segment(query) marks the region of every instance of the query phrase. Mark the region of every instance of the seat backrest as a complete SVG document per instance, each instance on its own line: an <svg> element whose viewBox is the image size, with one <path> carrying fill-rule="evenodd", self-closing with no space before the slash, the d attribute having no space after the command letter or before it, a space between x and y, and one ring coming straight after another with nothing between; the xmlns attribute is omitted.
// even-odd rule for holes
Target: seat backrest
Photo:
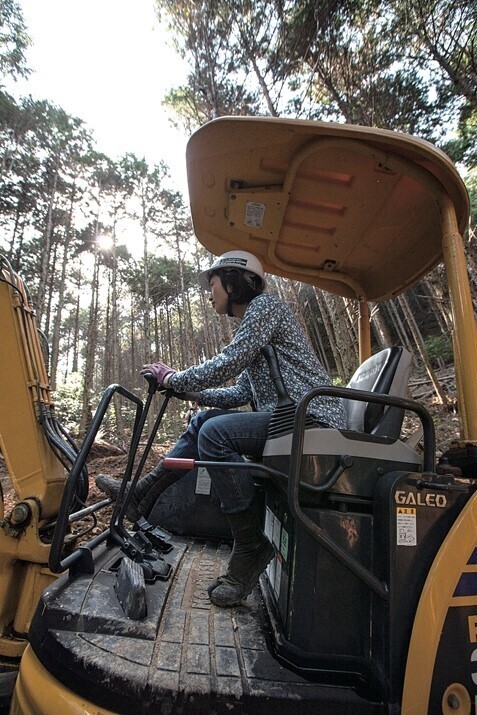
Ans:
<svg viewBox="0 0 477 715"><path fill-rule="evenodd" d="M404 347L391 347L383 350L369 358L360 365L347 385L350 388L402 397L406 397L412 355ZM347 415L347 428L351 430L395 438L399 437L404 415L403 410L398 408L390 408L380 405L352 400L343 400Z"/></svg>

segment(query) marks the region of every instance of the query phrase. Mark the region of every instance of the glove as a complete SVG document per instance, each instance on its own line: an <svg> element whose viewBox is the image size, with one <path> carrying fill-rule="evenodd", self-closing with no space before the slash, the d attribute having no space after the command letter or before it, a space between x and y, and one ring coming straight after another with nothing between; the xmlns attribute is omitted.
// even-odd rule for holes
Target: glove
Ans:
<svg viewBox="0 0 477 715"><path fill-rule="evenodd" d="M162 363L154 363L150 364L144 365L141 371L141 375L144 375L145 373L149 373L153 375L158 385L167 386L168 378L173 375L176 371L170 367Z"/></svg>

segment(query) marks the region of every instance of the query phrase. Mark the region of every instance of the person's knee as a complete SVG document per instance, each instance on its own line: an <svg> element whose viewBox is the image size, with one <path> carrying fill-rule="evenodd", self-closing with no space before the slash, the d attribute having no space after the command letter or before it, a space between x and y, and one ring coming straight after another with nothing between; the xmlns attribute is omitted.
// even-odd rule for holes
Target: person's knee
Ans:
<svg viewBox="0 0 477 715"><path fill-rule="evenodd" d="M197 439L197 436L205 422L210 419L211 415L208 413L212 412L209 410L205 410L199 412L191 419L187 428L186 433L193 434Z"/></svg>
<svg viewBox="0 0 477 715"><path fill-rule="evenodd" d="M189 426L196 431L200 431L204 425L212 419L222 415L227 411L219 409L210 409L208 410L203 410L197 413L190 421Z"/></svg>
<svg viewBox="0 0 477 715"><path fill-rule="evenodd" d="M226 447L227 435L222 428L222 421L219 419L214 419L204 423L200 430L198 437L198 449L200 458L204 459L215 456L223 452Z"/></svg>

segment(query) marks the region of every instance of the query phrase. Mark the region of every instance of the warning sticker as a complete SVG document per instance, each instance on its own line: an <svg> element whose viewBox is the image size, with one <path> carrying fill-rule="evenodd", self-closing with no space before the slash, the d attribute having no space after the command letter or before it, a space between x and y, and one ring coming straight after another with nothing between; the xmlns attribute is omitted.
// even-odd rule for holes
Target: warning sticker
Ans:
<svg viewBox="0 0 477 715"><path fill-rule="evenodd" d="M197 471L197 475L195 492L196 494L209 495L211 492L211 479L207 471L204 467L200 467Z"/></svg>
<svg viewBox="0 0 477 715"><path fill-rule="evenodd" d="M401 507L397 507L397 545L406 546L417 546L416 514L416 508Z"/></svg>
<svg viewBox="0 0 477 715"><path fill-rule="evenodd" d="M277 517L275 517L274 520L273 524L272 537L272 542L278 550L280 547L281 523Z"/></svg>
<svg viewBox="0 0 477 715"><path fill-rule="evenodd" d="M254 228L261 228L264 219L265 209L266 208L265 204L258 203L252 202L246 202L245 209L244 224L249 227Z"/></svg>
<svg viewBox="0 0 477 715"><path fill-rule="evenodd" d="M265 520L264 532L267 537L270 541L272 540L273 524L275 519L275 515L267 505L266 509Z"/></svg>
<svg viewBox="0 0 477 715"><path fill-rule="evenodd" d="M270 541L272 540L273 526L275 516L267 505L266 509L264 531L265 534ZM272 559L272 560L268 565L266 570L269 580L272 585L274 584L276 569L276 559Z"/></svg>
<svg viewBox="0 0 477 715"><path fill-rule="evenodd" d="M287 531L283 528L282 527L281 536L280 553L281 553L285 561L287 560L288 556L288 535Z"/></svg>

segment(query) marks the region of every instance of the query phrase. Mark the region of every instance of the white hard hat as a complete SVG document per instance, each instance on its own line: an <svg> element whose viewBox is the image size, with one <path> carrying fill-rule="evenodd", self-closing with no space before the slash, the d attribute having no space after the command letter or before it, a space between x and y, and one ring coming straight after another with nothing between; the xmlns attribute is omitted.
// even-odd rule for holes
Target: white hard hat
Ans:
<svg viewBox="0 0 477 715"><path fill-rule="evenodd" d="M205 290L209 290L210 276L213 271L222 268L237 268L260 277L263 289L266 283L262 264L254 255L245 251L237 250L227 252L216 258L211 266L207 270L203 271L199 274L199 282L201 287Z"/></svg>

